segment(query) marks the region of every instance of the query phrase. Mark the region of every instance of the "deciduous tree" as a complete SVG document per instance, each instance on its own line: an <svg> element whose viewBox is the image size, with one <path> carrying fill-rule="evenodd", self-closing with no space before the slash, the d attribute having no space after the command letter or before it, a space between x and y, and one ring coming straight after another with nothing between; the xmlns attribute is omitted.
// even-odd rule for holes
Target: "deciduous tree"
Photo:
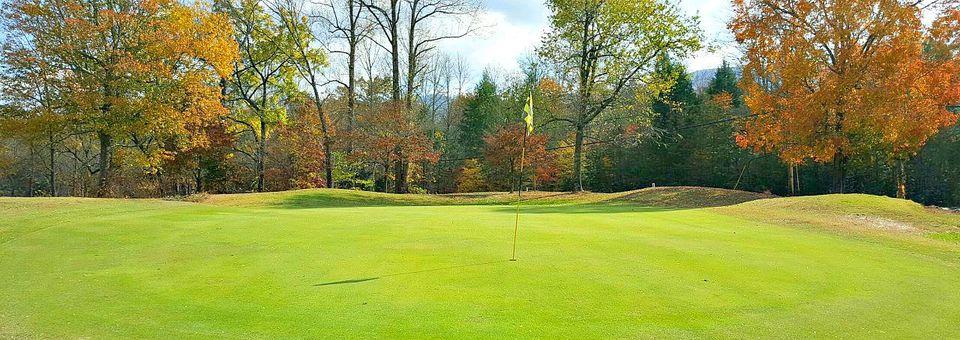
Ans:
<svg viewBox="0 0 960 340"><path fill-rule="evenodd" d="M429 66L424 63L432 52L437 48L437 43L446 40L462 38L472 33L478 28L477 17L479 6L472 0L404 0L407 14L406 26L406 81L405 102L407 110L413 110L415 100L414 95L421 81L421 77Z"/></svg>
<svg viewBox="0 0 960 340"><path fill-rule="evenodd" d="M274 189L286 190L293 189L328 187L326 154L323 125L320 120L321 115L317 111L312 100L303 100L290 106L295 107L288 120L280 125L271 137L276 141L271 144L270 156L272 165L268 170L274 170L276 183L271 183Z"/></svg>
<svg viewBox="0 0 960 340"><path fill-rule="evenodd" d="M399 193L405 193L406 171L405 164L409 162L419 162L423 161L436 162L438 158L437 154L433 151L433 142L415 122L410 117L402 102L389 101L371 108L370 112L359 117L357 133L359 136L355 142L358 147L354 151L354 156L371 162L375 162L382 165L385 171L384 176L388 176L389 170L393 167L394 183L394 192Z"/></svg>
<svg viewBox="0 0 960 340"><path fill-rule="evenodd" d="M297 55L296 47L282 20L271 14L263 1L257 0L218 0L215 6L216 10L227 15L235 33L234 37L239 46L239 58L232 64L232 74L223 78L222 85L225 99L229 104L231 110L229 118L234 123L234 130L250 138L254 144L252 150L239 146L237 151L247 156L254 162L257 178L255 187L257 191L264 191L265 160L267 153L267 143L270 131L285 119L287 102L297 89L295 80L296 68L293 60Z"/></svg>
<svg viewBox="0 0 960 340"><path fill-rule="evenodd" d="M203 144L202 138L190 138L189 127L217 120L224 113L215 80L229 75L229 68L236 55L236 44L223 16L211 13L201 5L188 5L171 0L72 0L51 2L36 0L15 0L7 3L8 36L19 37L4 49L11 54L43 56L44 62L52 62L64 101L63 107L75 115L74 126L79 133L94 134L99 142L98 195L107 195L117 144L132 145L151 154L148 159L156 160L164 153L162 143Z"/></svg>
<svg viewBox="0 0 960 340"><path fill-rule="evenodd" d="M521 180L529 178L533 180L534 187L557 180L558 168L553 155L546 150L547 136L534 134L527 136L524 144L525 127L519 124L512 124L499 129L485 138L484 160L486 167L486 181L500 188L508 188L522 190L523 183L517 183L518 175ZM520 173L521 150L525 150L523 157L523 174Z"/></svg>
<svg viewBox="0 0 960 340"><path fill-rule="evenodd" d="M336 41L329 49L331 56L340 55L344 57L346 66L346 81L336 80L346 90L347 108L347 132L352 131L356 122L357 82L357 75L359 59L361 51L361 43L369 39L372 32L372 25L365 15L366 11L360 0L337 0L328 2L318 18L322 25Z"/></svg>
<svg viewBox="0 0 960 340"><path fill-rule="evenodd" d="M685 17L677 6L662 0L550 0L546 3L553 13L550 20L551 30L546 36L539 53L555 63L563 74L570 78L571 87L575 94L571 106L575 108L573 115L555 118L570 124L575 131L574 174L577 180L576 188L583 191L582 164L584 140L588 129L597 117L622 103L629 89L654 86L655 78L646 79L656 60L668 53L680 57L699 48L701 39L696 18Z"/></svg>
<svg viewBox="0 0 960 340"><path fill-rule="evenodd" d="M845 166L851 157L879 148L886 151L889 161L903 161L917 150L936 132L956 121L956 115L947 111L946 106L957 102L960 95L955 47L957 12L952 9L932 16L939 18L931 29L923 26L924 8L933 9L921 1L860 0L840 1L784 1L766 0L754 1L734 0L735 17L730 27L746 49L746 61L742 83L746 93L745 102L757 117L748 121L737 138L740 146L760 151L775 152L787 163L797 163L807 160L834 164L834 192L844 192Z"/></svg>
<svg viewBox="0 0 960 340"><path fill-rule="evenodd" d="M279 0L272 6L286 32L291 43L289 50L291 61L301 78L306 84L315 109L314 113L318 115L317 120L319 124L321 134L319 137L322 145L323 159L325 171L325 184L332 187L336 184L333 179L334 159L333 148L335 132L332 125L332 121L325 107L325 99L321 93L324 86L329 83L323 80L322 70L328 65L327 55L319 48L314 46L319 40L313 28L315 21L309 18L317 17L308 12L306 2L299 0ZM348 91L353 91L351 87Z"/></svg>

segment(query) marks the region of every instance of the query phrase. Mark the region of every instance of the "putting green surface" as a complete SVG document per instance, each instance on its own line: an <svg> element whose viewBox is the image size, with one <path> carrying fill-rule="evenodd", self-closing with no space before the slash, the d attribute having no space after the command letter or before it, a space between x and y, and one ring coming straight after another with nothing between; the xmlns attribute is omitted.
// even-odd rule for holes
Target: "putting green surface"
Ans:
<svg viewBox="0 0 960 340"><path fill-rule="evenodd" d="M513 235L514 208L498 196L468 197L389 196L338 191L306 191L281 194L216 196L199 203L148 200L38 199L0 199L0 338L108 338L425 337L464 338L547 337L574 338L777 337L960 338L960 237L960 216L932 212L909 202L860 195L761 200L716 208L650 207L602 196L553 197L546 195L523 206L517 262L509 262Z"/></svg>

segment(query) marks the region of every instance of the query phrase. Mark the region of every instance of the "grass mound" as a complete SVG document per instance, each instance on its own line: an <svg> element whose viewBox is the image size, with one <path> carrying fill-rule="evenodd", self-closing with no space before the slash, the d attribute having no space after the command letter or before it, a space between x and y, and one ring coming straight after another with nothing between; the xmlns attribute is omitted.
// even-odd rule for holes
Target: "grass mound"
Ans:
<svg viewBox="0 0 960 340"><path fill-rule="evenodd" d="M655 187L629 192L612 199L611 202L620 203L627 203L646 206L673 208L700 208L726 206L775 197L773 195L725 189L698 187Z"/></svg>
<svg viewBox="0 0 960 340"><path fill-rule="evenodd" d="M712 209L719 213L762 223L823 230L861 237L875 235L902 241L901 245L913 248L938 249L941 255L955 258L960 241L960 214L952 213L926 207L911 201L879 196L859 194L837 194L829 195L766 199Z"/></svg>
<svg viewBox="0 0 960 340"><path fill-rule="evenodd" d="M857 225L873 229L904 232L949 230L960 227L960 215L928 208L911 201L879 196L860 194L836 194L829 195L781 198L754 201L723 208L724 211L771 220L786 222L814 223L829 226Z"/></svg>
<svg viewBox="0 0 960 340"><path fill-rule="evenodd" d="M605 193L523 192L523 204L542 207L526 211L532 213L543 209L556 210L549 206L570 206L566 212L589 212L603 210L631 211L637 208L655 208L670 210L713 208L719 213L767 223L814 227L834 230L889 234L923 234L935 239L948 241L954 239L953 233L960 232L960 215L927 208L914 202L886 197L858 194L829 195L798 197L778 197L766 194L715 188L693 187L657 187L619 193ZM248 208L271 208L294 209L429 206L511 205L517 201L516 193L494 192L435 195L408 194L404 195L337 189L309 189L282 192L218 195L206 195L192 200L207 205ZM83 199L65 199L62 203L68 205L82 204Z"/></svg>
<svg viewBox="0 0 960 340"><path fill-rule="evenodd" d="M517 193L493 192L452 194L438 195L396 194L335 189L309 189L280 192L245 194L209 195L197 198L196 202L222 206L272 208L326 208L351 207L416 206L487 205L513 205L517 199ZM620 193L560 192L544 192L538 191L524 192L522 197L524 204L533 205L589 204L611 204L680 209L699 208L732 205L775 196L770 195L723 189L692 187L659 187Z"/></svg>
<svg viewBox="0 0 960 340"><path fill-rule="evenodd" d="M273 208L291 208L295 209L310 208L375 207L396 206L441 206L464 205L507 205L516 203L517 194L499 192L438 195L412 194L397 194L337 189L307 189L281 192L217 195L210 195L197 200L197 202L221 206ZM550 205L595 202L605 198L605 194L581 193L523 192L523 201L527 204Z"/></svg>

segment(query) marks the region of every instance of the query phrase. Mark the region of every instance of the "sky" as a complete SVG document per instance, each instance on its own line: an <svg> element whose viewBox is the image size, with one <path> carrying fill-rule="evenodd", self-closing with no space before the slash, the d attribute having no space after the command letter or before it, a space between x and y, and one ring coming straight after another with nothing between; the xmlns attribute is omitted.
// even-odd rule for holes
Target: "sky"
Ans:
<svg viewBox="0 0 960 340"><path fill-rule="evenodd" d="M484 0L484 10L479 19L483 27L480 32L468 37L444 42L441 47L446 53L463 57L479 72L485 69L512 72L520 70L518 62L524 55L531 55L548 27L549 12L542 0ZM706 44L712 47L698 52L684 61L689 71L693 71L718 67L724 59L735 61L740 57L732 37L725 26L732 14L731 2L724 0L673 0L688 16L700 16L700 24L706 38Z"/></svg>

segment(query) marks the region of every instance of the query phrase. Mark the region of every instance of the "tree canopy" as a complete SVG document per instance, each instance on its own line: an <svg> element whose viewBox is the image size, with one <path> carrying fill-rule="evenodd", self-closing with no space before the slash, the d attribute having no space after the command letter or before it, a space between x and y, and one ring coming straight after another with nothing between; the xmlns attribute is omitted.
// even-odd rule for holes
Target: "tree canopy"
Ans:
<svg viewBox="0 0 960 340"><path fill-rule="evenodd" d="M947 110L947 106L960 100L958 62L953 51L933 52L952 49L956 38L956 10L949 10L939 13L932 29L925 29L920 2L871 0L829 2L807 1L785 2L736 0L734 4L736 16L730 27L747 52L742 86L746 94L745 102L757 116L744 126L744 131L737 136L739 145L760 151L777 152L786 162L797 163L807 160L835 163L835 191L843 191L844 166L849 158L873 148L882 149L890 160L902 160L914 153L942 128L955 123L957 116Z"/></svg>

